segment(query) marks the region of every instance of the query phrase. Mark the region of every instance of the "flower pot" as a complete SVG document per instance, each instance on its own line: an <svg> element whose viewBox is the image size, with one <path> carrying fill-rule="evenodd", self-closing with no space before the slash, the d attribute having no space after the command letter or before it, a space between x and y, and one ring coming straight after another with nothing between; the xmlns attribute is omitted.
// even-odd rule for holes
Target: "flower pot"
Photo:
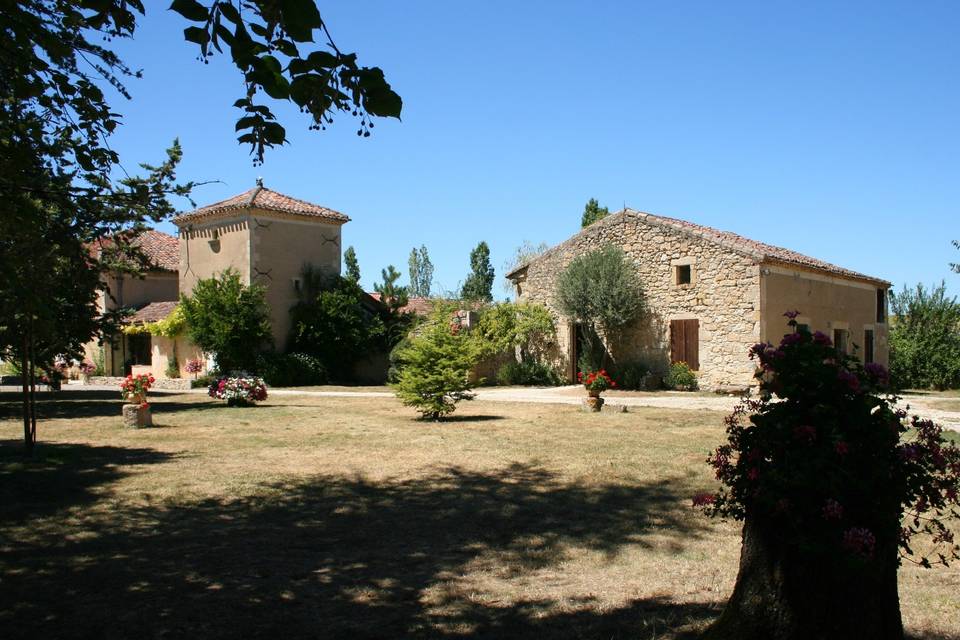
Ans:
<svg viewBox="0 0 960 640"><path fill-rule="evenodd" d="M596 390L588 390L588 396L591 398L600 398L601 392L602 391Z"/></svg>
<svg viewBox="0 0 960 640"><path fill-rule="evenodd" d="M139 404L123 404L122 411L124 425L131 428L143 428L152 426L152 414L149 405L145 403Z"/></svg>

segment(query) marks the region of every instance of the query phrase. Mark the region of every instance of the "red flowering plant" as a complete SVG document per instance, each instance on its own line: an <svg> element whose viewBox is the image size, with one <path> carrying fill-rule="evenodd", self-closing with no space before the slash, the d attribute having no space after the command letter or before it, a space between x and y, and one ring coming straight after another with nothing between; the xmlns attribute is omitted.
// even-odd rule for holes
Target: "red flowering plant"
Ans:
<svg viewBox="0 0 960 640"><path fill-rule="evenodd" d="M694 502L709 514L760 523L763 530L775 533L777 547L786 553L836 562L845 566L893 563L894 568L904 557L926 567L960 558L946 519L959 515L960 449L944 440L941 427L894 407L896 396L887 394L888 372L879 364L862 365L857 358L837 350L827 335L797 329L796 312L785 314L795 332L785 335L778 346L763 342L750 348L750 357L758 362L756 376L760 384L760 399L743 401L726 420L728 440L707 459L722 485L720 491L695 495ZM923 553L915 553L914 540L923 540Z"/></svg>
<svg viewBox="0 0 960 640"><path fill-rule="evenodd" d="M139 404L143 409L149 406L146 400L148 391L156 379L150 374L140 374L136 376L129 375L120 383L122 397L132 404Z"/></svg>
<svg viewBox="0 0 960 640"><path fill-rule="evenodd" d="M615 382L603 368L598 371L592 372L578 372L578 381L582 383L587 390L598 393L617 386Z"/></svg>

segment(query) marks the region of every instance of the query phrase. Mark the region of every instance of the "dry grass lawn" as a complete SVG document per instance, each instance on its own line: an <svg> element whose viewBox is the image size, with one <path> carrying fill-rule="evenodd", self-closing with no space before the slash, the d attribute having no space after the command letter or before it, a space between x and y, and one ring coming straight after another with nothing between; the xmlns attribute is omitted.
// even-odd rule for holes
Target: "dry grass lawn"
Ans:
<svg viewBox="0 0 960 640"><path fill-rule="evenodd" d="M38 459L25 463L19 452L15 397L0 398L0 628L2 637L179 638L270 637L361 638L672 638L681 630L698 629L715 617L734 584L739 550L738 527L706 519L688 506L693 492L713 486L703 458L722 437L721 414L638 408L629 413L582 414L572 406L468 402L446 423L421 422L392 399L276 397L261 407L231 410L195 394L154 398L156 429L124 430L114 395L67 391L44 403ZM960 638L960 569L901 571L901 598L907 631L919 638Z"/></svg>

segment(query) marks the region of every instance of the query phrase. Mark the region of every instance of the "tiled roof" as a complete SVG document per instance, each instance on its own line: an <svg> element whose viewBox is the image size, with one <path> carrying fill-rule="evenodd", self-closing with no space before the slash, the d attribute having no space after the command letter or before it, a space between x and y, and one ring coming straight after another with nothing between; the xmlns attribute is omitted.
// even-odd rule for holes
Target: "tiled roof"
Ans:
<svg viewBox="0 0 960 640"><path fill-rule="evenodd" d="M258 185L253 189L219 202L199 208L176 217L173 222L178 225L203 218L245 209L253 208L315 218L320 218L336 222L344 223L349 221L349 217L337 211L301 200L287 196Z"/></svg>
<svg viewBox="0 0 960 640"><path fill-rule="evenodd" d="M155 230L151 229L145 231L133 241L134 246L139 246L152 265L161 270L177 272L179 268L179 243L177 237Z"/></svg>
<svg viewBox="0 0 960 640"><path fill-rule="evenodd" d="M433 301L429 298L418 297L408 298L408 303L399 310L404 313L411 313L420 316L425 316L430 314L433 310ZM377 292L368 292L369 296L378 302L381 300L381 295Z"/></svg>
<svg viewBox="0 0 960 640"><path fill-rule="evenodd" d="M152 302L141 308L131 317L127 319L127 323L132 324L154 322L165 319L173 310L177 305L179 301L161 301L157 302Z"/></svg>
<svg viewBox="0 0 960 640"><path fill-rule="evenodd" d="M651 225L667 227L714 242L741 254L745 254L763 263L779 263L794 265L843 277L862 280L889 285L887 281L854 271L784 248L749 239L738 234L682 220L629 209L625 209L594 223L596 225L613 225L628 217L635 217ZM508 278L544 255L552 253L556 247L517 267L507 274ZM589 232L589 226L576 235Z"/></svg>
<svg viewBox="0 0 960 640"><path fill-rule="evenodd" d="M168 234L152 229L147 229L141 233L130 242L131 246L139 247L153 269L173 272L177 272L179 268L179 242L177 238ZM87 246L92 255L99 256L101 249L110 246L113 240L109 238L94 242Z"/></svg>

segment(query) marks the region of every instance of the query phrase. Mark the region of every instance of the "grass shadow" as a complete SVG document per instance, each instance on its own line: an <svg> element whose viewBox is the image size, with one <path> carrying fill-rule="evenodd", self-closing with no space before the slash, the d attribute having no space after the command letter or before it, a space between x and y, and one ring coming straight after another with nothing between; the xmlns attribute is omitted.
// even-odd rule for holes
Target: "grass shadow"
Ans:
<svg viewBox="0 0 960 640"><path fill-rule="evenodd" d="M51 419L108 417L121 415L121 407L124 402L118 392L95 390L70 389L57 392L43 392L37 394L37 412L38 420ZM165 413L179 411L200 411L224 407L223 402L193 402L167 401L165 395L150 395L148 398L154 413ZM17 419L21 414L21 398L19 394L4 394L0 399L0 419Z"/></svg>
<svg viewBox="0 0 960 640"><path fill-rule="evenodd" d="M112 483L131 472L132 467L162 463L172 459L173 455L146 448L129 448L75 444L57 444L38 442L33 457L25 457L22 440L2 440L0 444L0 523L7 525L28 520L62 510L87 505L97 499L96 488Z"/></svg>
<svg viewBox="0 0 960 640"><path fill-rule="evenodd" d="M270 485L254 495L189 503L123 504L62 526L60 534L49 539L8 540L0 565L0 623L18 637L128 637L148 628L158 637L274 637L280 628L287 637L363 638L517 638L650 637L651 624L666 629L715 616L713 605L675 603L657 599L638 600L621 609L596 611L579 602L575 608L548 598L503 604L471 597L461 579L472 571L496 571L500 579L536 580L536 571L566 562L571 549L590 549L612 558L630 546L654 546L653 536L674 532L676 549L709 531L706 523L689 516L687 484L681 480L638 485L584 485L564 481L536 465L515 464L490 473L451 467L414 479L374 481L325 475ZM45 487L57 493L71 473L58 482ZM47 496L64 504L71 500Z"/></svg>

